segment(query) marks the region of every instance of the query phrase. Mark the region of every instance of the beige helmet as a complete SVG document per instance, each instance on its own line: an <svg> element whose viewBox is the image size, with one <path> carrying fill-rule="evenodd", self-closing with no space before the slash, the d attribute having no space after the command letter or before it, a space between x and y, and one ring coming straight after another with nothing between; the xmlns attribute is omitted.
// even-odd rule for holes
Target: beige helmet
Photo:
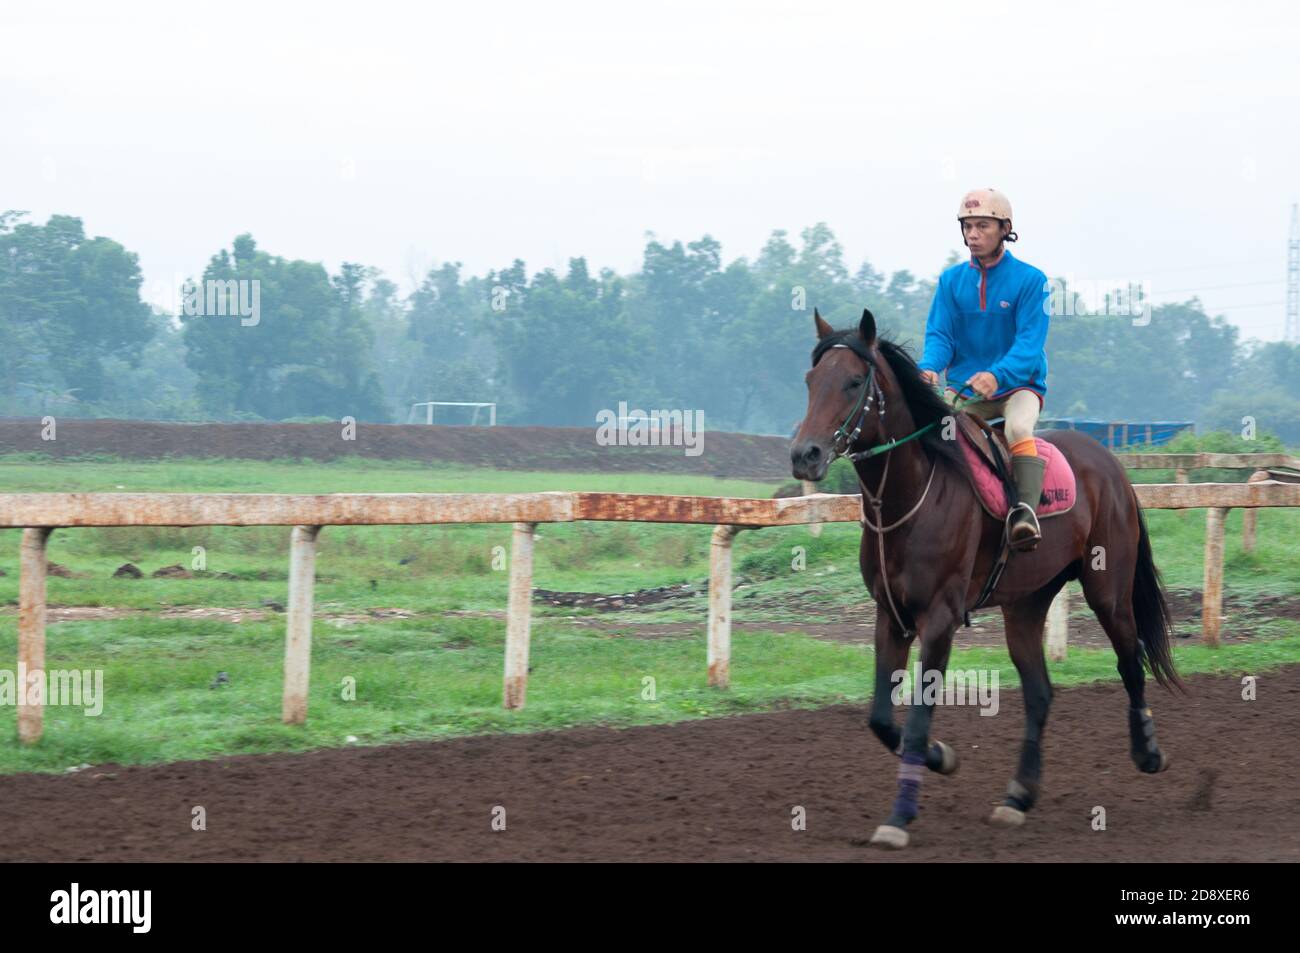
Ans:
<svg viewBox="0 0 1300 953"><path fill-rule="evenodd" d="M967 218L982 217L993 218L1010 224L1012 220L1012 209L1009 200L1003 193L991 188L971 190L962 199L958 215L959 222ZM1005 238L1009 241L1015 241L1017 237L1013 230Z"/></svg>
<svg viewBox="0 0 1300 953"><path fill-rule="evenodd" d="M989 217L1010 222L1012 218L1011 204L1005 195L992 188L971 190L963 197L958 216L959 220L972 217Z"/></svg>

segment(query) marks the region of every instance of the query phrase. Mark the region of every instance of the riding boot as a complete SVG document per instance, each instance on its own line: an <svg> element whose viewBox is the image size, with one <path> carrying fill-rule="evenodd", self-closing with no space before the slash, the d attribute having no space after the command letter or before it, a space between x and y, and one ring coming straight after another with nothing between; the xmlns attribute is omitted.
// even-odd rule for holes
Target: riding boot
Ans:
<svg viewBox="0 0 1300 953"><path fill-rule="evenodd" d="M1041 539L1041 532L1035 511L1041 496L1044 480L1046 460L1040 456L1016 455L1012 457L1014 479L1017 491L1017 502L1010 513L1009 536L1012 548L1022 552L1033 550Z"/></svg>

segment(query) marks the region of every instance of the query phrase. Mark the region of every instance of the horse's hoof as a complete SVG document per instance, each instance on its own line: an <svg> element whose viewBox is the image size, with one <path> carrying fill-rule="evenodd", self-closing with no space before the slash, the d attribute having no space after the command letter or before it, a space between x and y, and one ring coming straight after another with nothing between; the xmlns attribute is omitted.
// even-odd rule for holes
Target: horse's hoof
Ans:
<svg viewBox="0 0 1300 953"><path fill-rule="evenodd" d="M994 810L989 819L989 823L996 827L1007 828L1016 828L1022 826L1025 822L1026 816L1024 812L1008 805L999 805Z"/></svg>
<svg viewBox="0 0 1300 953"><path fill-rule="evenodd" d="M1158 752L1159 756L1158 761L1154 762L1148 756L1142 762L1137 762L1137 766L1140 772L1150 774L1154 774L1163 772L1167 770L1171 762L1167 755L1162 750Z"/></svg>
<svg viewBox="0 0 1300 953"><path fill-rule="evenodd" d="M900 850L906 847L909 841L909 835L907 831L900 828L888 825L879 825L870 840L870 844L896 850Z"/></svg>
<svg viewBox="0 0 1300 953"><path fill-rule="evenodd" d="M946 744L940 741L934 741L934 746L938 748L941 753L941 761L939 766L935 770L940 774L945 776L955 774L959 767L960 762L955 750Z"/></svg>

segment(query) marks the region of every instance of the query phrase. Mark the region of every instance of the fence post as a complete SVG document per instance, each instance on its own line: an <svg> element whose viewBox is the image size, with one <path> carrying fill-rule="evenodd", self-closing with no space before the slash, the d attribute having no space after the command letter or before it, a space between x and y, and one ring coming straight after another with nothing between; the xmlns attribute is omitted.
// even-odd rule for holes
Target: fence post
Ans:
<svg viewBox="0 0 1300 953"><path fill-rule="evenodd" d="M536 523L518 522L513 525L509 580L507 631L503 690L504 708L510 710L523 709L525 702L528 676L533 552Z"/></svg>
<svg viewBox="0 0 1300 953"><path fill-rule="evenodd" d="M20 744L33 744L40 740L43 730L47 556L46 544L52 528L28 528L23 530L20 548L20 579L18 637L18 668L16 689L17 731ZM27 679L34 674L39 675L39 688L35 703L29 703Z"/></svg>
<svg viewBox="0 0 1300 953"><path fill-rule="evenodd" d="M1190 480L1189 470L1184 468L1179 468L1175 470L1175 482L1178 484L1189 484ZM1179 520L1185 520L1189 514L1189 510L1176 510Z"/></svg>
<svg viewBox="0 0 1300 953"><path fill-rule="evenodd" d="M728 688L730 659L732 584L732 542L742 527L726 525L714 527L711 540L707 662L708 683L711 687Z"/></svg>
<svg viewBox="0 0 1300 953"><path fill-rule="evenodd" d="M1050 606L1047 619L1047 646L1049 660L1056 662L1064 661L1067 656L1069 602L1069 583L1062 587Z"/></svg>
<svg viewBox="0 0 1300 953"><path fill-rule="evenodd" d="M805 496L811 496L819 492L817 485L814 481L806 480L801 480L802 494ZM823 525L820 523L811 523L806 526L811 537L818 537L822 534Z"/></svg>
<svg viewBox="0 0 1300 953"><path fill-rule="evenodd" d="M1255 548L1256 538L1256 530L1257 508L1244 508L1243 516L1242 539L1242 547L1244 552L1249 553ZM1271 478L1267 470L1256 470L1248 479L1248 483L1262 482Z"/></svg>
<svg viewBox="0 0 1300 953"><path fill-rule="evenodd" d="M1220 507L1207 508L1202 619L1202 634L1204 643L1212 647L1218 647L1222 616L1222 593L1224 538L1224 525L1227 509Z"/></svg>
<svg viewBox="0 0 1300 953"><path fill-rule="evenodd" d="M321 526L294 526L291 535L290 560L282 714L284 724L303 724L306 720L310 673L314 576L317 537Z"/></svg>

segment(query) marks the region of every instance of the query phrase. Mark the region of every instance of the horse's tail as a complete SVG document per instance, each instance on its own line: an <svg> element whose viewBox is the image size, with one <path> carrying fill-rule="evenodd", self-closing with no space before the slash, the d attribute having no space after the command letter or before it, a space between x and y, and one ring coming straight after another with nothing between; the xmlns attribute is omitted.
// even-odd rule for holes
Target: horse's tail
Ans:
<svg viewBox="0 0 1300 953"><path fill-rule="evenodd" d="M1175 687L1185 691L1185 687L1175 670L1172 657L1170 613L1160 573L1154 562L1144 512L1133 494L1140 531L1132 599L1138 637L1143 657L1156 682L1167 688Z"/></svg>

